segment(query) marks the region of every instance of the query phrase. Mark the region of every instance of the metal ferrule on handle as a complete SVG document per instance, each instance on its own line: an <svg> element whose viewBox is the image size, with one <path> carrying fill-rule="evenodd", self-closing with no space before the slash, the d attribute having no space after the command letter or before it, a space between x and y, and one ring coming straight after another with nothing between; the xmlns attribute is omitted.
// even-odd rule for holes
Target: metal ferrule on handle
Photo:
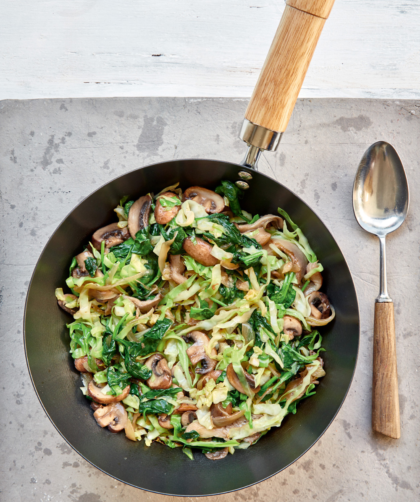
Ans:
<svg viewBox="0 0 420 502"><path fill-rule="evenodd" d="M272 151L276 150L289 121L320 35L334 3L334 0L287 0L285 9L276 33L245 114L245 119L241 130L240 137L249 147L246 155L243 164L249 167L255 168L261 152L265 150Z"/></svg>

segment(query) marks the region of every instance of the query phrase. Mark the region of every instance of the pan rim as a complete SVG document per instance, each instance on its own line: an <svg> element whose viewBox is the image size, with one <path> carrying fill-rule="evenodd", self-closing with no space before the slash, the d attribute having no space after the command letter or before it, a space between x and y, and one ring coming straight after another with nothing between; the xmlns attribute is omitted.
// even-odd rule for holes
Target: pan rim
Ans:
<svg viewBox="0 0 420 502"><path fill-rule="evenodd" d="M108 476L122 483L137 489L161 495L179 497L204 497L222 495L231 493L251 487L269 479L283 471L292 465L309 451L323 436L333 423L342 407L348 395L353 382L359 357L360 345L360 313L357 292L351 271L346 258L336 240L322 218L298 195L286 186L270 176L263 173L234 162L214 159L194 158L187 158L185 159L174 159L146 165L126 172L108 181L86 196L73 207L60 222L56 227L43 247L34 267L29 283L24 306L23 327L23 340L26 364L33 388L41 406L49 420L60 435L73 450L91 465ZM295 197L310 209L322 223L334 241L342 256L349 273L354 292L357 312L357 323L358 327L357 346L356 356L354 366L348 386L339 406L330 421L320 435L297 457L291 462L277 471L259 480L244 486L225 491L215 493L194 495L190 494L173 494L140 487L117 477L101 468L84 456L63 434L55 423L45 407L36 387L29 361L26 339L26 321L29 297L36 270L50 242L57 231L72 213L89 198L108 185L122 177L149 167L157 167L163 164L175 163L178 162L224 162L236 166L242 170L248 171L251 174L256 173L274 182L290 192Z"/></svg>

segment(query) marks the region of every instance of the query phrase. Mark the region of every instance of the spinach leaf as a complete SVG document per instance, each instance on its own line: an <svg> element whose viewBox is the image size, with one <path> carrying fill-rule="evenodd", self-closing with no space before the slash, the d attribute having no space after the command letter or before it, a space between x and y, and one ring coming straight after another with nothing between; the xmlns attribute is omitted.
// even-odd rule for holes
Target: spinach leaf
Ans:
<svg viewBox="0 0 420 502"><path fill-rule="evenodd" d="M223 180L220 185L214 190L220 195L225 196L229 201L229 206L233 213L237 216L239 216L249 221L248 219L243 216L239 201L239 199L243 197L243 191L233 183L227 180Z"/></svg>
<svg viewBox="0 0 420 502"><path fill-rule="evenodd" d="M159 400L144 401L140 403L139 409L139 413L143 413L162 414L160 413L170 414L173 409L172 405L166 401L162 399L157 399Z"/></svg>
<svg viewBox="0 0 420 502"><path fill-rule="evenodd" d="M226 371L222 371L221 375L217 378L216 383L218 383L223 382L226 376Z"/></svg>
<svg viewBox="0 0 420 502"><path fill-rule="evenodd" d="M273 329L265 317L263 317L261 313L255 310L252 315L249 321L255 333L255 345L258 347L262 347L263 343L260 337L260 328L264 328L275 336Z"/></svg>
<svg viewBox="0 0 420 502"><path fill-rule="evenodd" d="M127 371L132 377L144 380L146 380L150 378L153 372L146 366L136 361L136 355L137 347L135 347L136 343L125 340L118 341L124 346L124 358L125 366Z"/></svg>
<svg viewBox="0 0 420 502"><path fill-rule="evenodd" d="M194 430L192 430L188 432L184 432L184 433L182 436L183 439L187 440L191 439L195 440L199 438L200 436L198 432Z"/></svg>
<svg viewBox="0 0 420 502"><path fill-rule="evenodd" d="M259 251L250 255L250 254L242 252L235 252L232 261L233 263L238 264L245 268L255 267L260 264L260 261L263 255L263 251Z"/></svg>
<svg viewBox="0 0 420 502"><path fill-rule="evenodd" d="M184 240L187 236L187 235L182 227L181 227L175 226L177 227L172 227L167 233L167 238L165 238L165 240L169 240L173 238L176 232L176 237L170 248L170 252L174 255L179 254L182 252L183 248L183 244Z"/></svg>
<svg viewBox="0 0 420 502"><path fill-rule="evenodd" d="M111 333L109 333L103 337L103 346L102 359L106 366L110 366L112 358L116 354L117 350L116 342L115 341Z"/></svg>
<svg viewBox="0 0 420 502"><path fill-rule="evenodd" d="M143 284L148 285L152 284L160 277L161 273L158 264L158 257L154 253L150 253L147 257L147 263L145 263L145 268L148 269L148 273L143 276L142 279Z"/></svg>
<svg viewBox="0 0 420 502"><path fill-rule="evenodd" d="M130 348L128 349L131 359L141 356L145 356L151 353L156 351L158 344L172 324L172 321L166 318L162 320L158 320L155 324L150 330L146 332L140 342L129 342L125 340L119 340L119 342L125 344L123 345L129 344Z"/></svg>
<svg viewBox="0 0 420 502"><path fill-rule="evenodd" d="M209 319L214 316L215 312L217 309L217 304L215 303L214 302L212 308L210 308L208 302L204 301L205 300L200 300L200 308L191 307L190 312L190 317L197 320L204 320Z"/></svg>
<svg viewBox="0 0 420 502"><path fill-rule="evenodd" d="M270 299L271 300L278 305L282 305L286 308L288 308L292 305L294 301L296 296L296 292L292 286L292 281L295 273L287 273L281 288L271 283L267 287L267 293Z"/></svg>
<svg viewBox="0 0 420 502"><path fill-rule="evenodd" d="M234 390L229 392L226 400L222 402L223 409L227 407L229 403L232 403L233 408L234 407L239 407L240 403L248 399L248 395L240 393L238 390Z"/></svg>
<svg viewBox="0 0 420 502"><path fill-rule="evenodd" d="M123 207L124 207L124 211L127 218L128 218L129 212L129 211L131 207L134 203L136 201L132 200L127 202L126 202Z"/></svg>
<svg viewBox="0 0 420 502"><path fill-rule="evenodd" d="M128 373L123 373L115 368L116 367L112 366L107 368L107 382L111 390L113 395L119 395L127 384L128 381L131 377ZM123 384L123 387L120 385Z"/></svg>
<svg viewBox="0 0 420 502"><path fill-rule="evenodd" d="M284 364L284 368L288 368L292 367L295 362L301 365L307 364L311 362L317 358L320 352L326 349L319 349L317 353L309 356L304 356L299 352L293 348L288 344L282 344L278 352L280 357Z"/></svg>
<svg viewBox="0 0 420 502"><path fill-rule="evenodd" d="M237 227L232 223L230 221L228 216L222 214L216 213L208 216L206 219L213 221L222 226L224 230L224 235L216 239L212 234L207 234L209 238L213 239L219 245L229 244L233 244L238 245L242 247L251 247L253 246L257 249L262 249L261 245L254 239L241 233Z"/></svg>
<svg viewBox="0 0 420 502"><path fill-rule="evenodd" d="M137 232L135 240L131 237L122 243L116 246L113 246L112 251L115 257L120 260L125 260L131 257L131 253L137 254L143 256L148 254L153 250L153 246L150 240L148 229L147 228Z"/></svg>
<svg viewBox="0 0 420 502"><path fill-rule="evenodd" d="M177 387L175 388L151 390L150 390L143 394L141 399L143 400L146 399L150 399L149 400L158 398L163 396L174 397L180 392L182 392L182 388Z"/></svg>
<svg viewBox="0 0 420 502"><path fill-rule="evenodd" d="M221 284L218 291L224 299L226 304L228 305L232 303L237 299L243 299L245 295L245 292L240 290L236 287L236 284L233 288L229 288Z"/></svg>
<svg viewBox="0 0 420 502"><path fill-rule="evenodd" d="M130 386L130 394L137 396L139 399L140 401L141 397L138 386L136 383L131 383Z"/></svg>
<svg viewBox="0 0 420 502"><path fill-rule="evenodd" d="M90 276L90 277L94 277L97 269L98 268L97 265L96 260L92 257L88 257L85 261L85 267L88 272Z"/></svg>
<svg viewBox="0 0 420 502"><path fill-rule="evenodd" d="M314 331L308 335L303 337L299 340L299 343L297 348L299 348L303 346L307 346L309 350L316 350L320 348L321 346L322 340L322 336L320 335L319 331L316 330Z"/></svg>

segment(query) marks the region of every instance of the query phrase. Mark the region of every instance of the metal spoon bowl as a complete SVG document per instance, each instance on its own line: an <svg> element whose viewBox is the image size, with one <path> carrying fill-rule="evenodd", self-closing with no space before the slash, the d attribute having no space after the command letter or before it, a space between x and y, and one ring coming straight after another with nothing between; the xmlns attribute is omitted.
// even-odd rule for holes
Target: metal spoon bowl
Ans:
<svg viewBox="0 0 420 502"><path fill-rule="evenodd" d="M375 311L372 412L372 423L374 430L394 438L400 438L400 425L398 391L393 303L387 292L385 236L399 228L407 216L409 204L409 192L407 180L402 163L395 149L388 143L381 141L371 145L365 153L359 165L353 188L353 205L355 216L360 226L368 232L378 236L380 243L380 293L376 300Z"/></svg>

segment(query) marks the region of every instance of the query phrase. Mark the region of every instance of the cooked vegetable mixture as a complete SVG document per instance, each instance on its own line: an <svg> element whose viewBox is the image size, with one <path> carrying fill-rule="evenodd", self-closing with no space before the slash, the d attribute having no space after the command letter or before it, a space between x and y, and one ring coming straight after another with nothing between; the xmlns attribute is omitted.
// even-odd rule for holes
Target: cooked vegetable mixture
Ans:
<svg viewBox="0 0 420 502"><path fill-rule="evenodd" d="M322 335L314 328L328 324L334 317L334 310L325 294L321 293L323 269L302 231L280 207L277 215L252 215L241 209L240 200L244 192L231 181L222 181L215 191L200 187L190 187L183 192L177 185L168 187L156 196L148 193L135 201L122 199L115 212L120 220L96 231L85 250L73 258L67 283L72 294L56 289L58 304L75 319L68 326L70 337L70 352L83 381L82 392L90 400L95 422L113 432L124 431L127 438L134 441L144 440L148 447L155 440L172 448L179 447L192 459L192 449L199 449L211 460L221 459L238 449L246 449L273 427L279 427L287 413L296 413L298 402L315 394L315 386L325 373L320 355Z"/></svg>

